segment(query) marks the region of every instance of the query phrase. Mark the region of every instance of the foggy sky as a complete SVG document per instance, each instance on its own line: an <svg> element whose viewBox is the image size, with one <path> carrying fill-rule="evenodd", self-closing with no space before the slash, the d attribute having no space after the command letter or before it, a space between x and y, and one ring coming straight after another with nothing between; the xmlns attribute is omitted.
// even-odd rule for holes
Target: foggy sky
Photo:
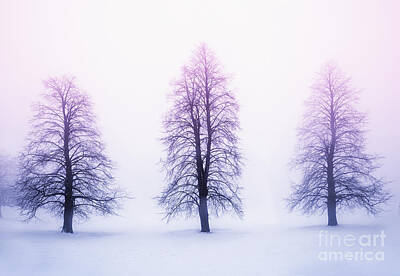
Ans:
<svg viewBox="0 0 400 276"><path fill-rule="evenodd" d="M303 111L303 103L309 94L314 75L326 61L335 60L343 71L352 77L354 86L362 90L360 110L368 112L369 123L367 141L369 151L385 156L379 175L392 181L390 188L399 195L400 165L399 95L400 59L399 17L400 3L396 1L204 1L25 1L0 0L0 151L13 155L20 151L29 128L28 121L31 116L30 104L38 100L43 89L42 81L50 76L75 75L79 86L90 94L109 155L117 164L116 176L118 184L126 188L136 199L126 203L122 213L135 219L158 221L161 217L153 197L158 195L164 185L159 160L162 156L161 135L161 121L167 109L167 94L172 80L179 77L180 70L198 44L204 41L214 51L227 73L232 76L231 86L236 94L240 105L241 143L245 157L245 165L241 181L243 187L244 207L247 219L260 219L273 223L292 219L295 215L286 213L284 197L288 196L290 184L297 179L295 172L290 172L288 164L294 153L296 140L295 136ZM392 201L390 208L396 208L400 201L397 195Z"/></svg>

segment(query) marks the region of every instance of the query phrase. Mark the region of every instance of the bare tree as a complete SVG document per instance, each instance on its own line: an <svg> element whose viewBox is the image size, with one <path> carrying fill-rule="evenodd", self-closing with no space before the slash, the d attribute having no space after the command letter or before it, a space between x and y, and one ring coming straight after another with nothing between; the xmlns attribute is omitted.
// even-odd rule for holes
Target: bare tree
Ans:
<svg viewBox="0 0 400 276"><path fill-rule="evenodd" d="M0 155L0 219L2 216L2 209L1 211L2 206L12 206L14 202L14 193L12 188L15 183L16 173L15 159L4 155Z"/></svg>
<svg viewBox="0 0 400 276"><path fill-rule="evenodd" d="M350 208L363 207L371 214L375 214L381 211L381 207L390 197L389 193L384 190L384 181L372 175L379 166L377 162L378 156L365 154L365 133L364 128L366 121L365 115L356 110L355 106L358 100L358 91L352 87L350 79L345 76L334 64L327 64L319 74L312 88L312 95L306 103L307 109L304 117L303 124L298 133L299 143L299 152L293 164L302 170L303 178L301 182L293 187L293 193L289 199L289 205L291 209L300 208L306 213L311 213L328 210L328 225L333 226L337 225L336 209L344 207Z"/></svg>
<svg viewBox="0 0 400 276"><path fill-rule="evenodd" d="M240 216L242 212L241 201L238 194L240 189L237 180L241 172L241 156L238 146L238 138L236 133L239 127L239 122L237 117L238 105L233 94L227 87L227 78L221 71L220 66L212 52L203 44L195 52L189 65L183 68L181 78L175 82L173 93L170 95L173 103L163 123L165 132L165 136L162 140L166 148L167 156L163 163L167 174L167 185L159 199L159 204L166 208L166 216L168 220L175 215L183 213L189 216L198 208L202 232L209 232L208 210L209 206L218 215L220 211L233 210Z"/></svg>
<svg viewBox="0 0 400 276"><path fill-rule="evenodd" d="M35 217L38 208L44 208L53 214L63 216L64 220L62 232L73 233L72 221L74 215L86 218L90 213L95 212L102 214L113 214L120 194L113 183L112 170L112 163L104 153L105 149L101 141L99 132L95 126L95 118L92 112L92 105L87 94L83 93L75 84L74 78L62 77L60 78L51 78L44 82L45 90L43 103L36 104L34 108L35 112L32 122L32 131L29 136L26 149L21 153L19 162L20 172L17 184L18 193L17 201L22 213L30 219Z"/></svg>

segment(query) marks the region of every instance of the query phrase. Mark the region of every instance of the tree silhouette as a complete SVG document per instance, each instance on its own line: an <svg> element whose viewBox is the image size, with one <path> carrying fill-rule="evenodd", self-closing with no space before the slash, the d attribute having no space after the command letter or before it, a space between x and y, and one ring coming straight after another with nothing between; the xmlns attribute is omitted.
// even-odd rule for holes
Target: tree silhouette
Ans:
<svg viewBox="0 0 400 276"><path fill-rule="evenodd" d="M327 64L320 73L312 88L312 95L306 103L307 109L304 117L303 124L298 133L299 143L299 151L293 165L302 170L303 176L302 181L293 187L293 193L289 199L289 205L291 209L300 208L306 213L313 213L320 210L327 210L328 216L328 225L333 226L337 225L336 208L347 208L362 207L372 214L378 213L381 209L381 205L389 199L390 195L383 189L384 181L372 175L379 166L377 162L378 156L365 154L365 133L364 128L366 121L365 115L356 110L355 105L358 100L358 91L352 88L350 80L334 64Z"/></svg>
<svg viewBox="0 0 400 276"><path fill-rule="evenodd" d="M210 206L217 215L221 211L234 210L238 215L242 215L241 201L238 195L239 189L237 181L241 171L241 156L238 146L238 138L236 133L239 127L239 122L237 117L238 105L233 94L227 87L227 77L222 73L220 65L211 51L203 44L195 52L189 64L183 68L181 78L175 82L173 92L170 96L174 103L163 122L165 134L162 140L166 148L167 156L163 163L167 174L167 185L159 199L159 204L166 208L166 215L168 219L178 214L184 213L190 216L197 208L199 213L202 232L209 232L208 210Z"/></svg>
<svg viewBox="0 0 400 276"><path fill-rule="evenodd" d="M101 141L99 132L95 126L95 118L92 112L92 105L87 94L83 93L75 84L74 78L64 77L60 78L51 78L44 82L45 90L43 103L36 104L34 108L35 112L32 122L32 130L29 135L27 147L21 154L19 160L20 171L17 186L17 203L28 219L35 217L37 210L42 207L54 214L63 216L64 220L62 232L73 233L72 223L74 215L86 218L90 213L95 212L102 214L113 214L117 204L117 200L121 195L113 184L112 169L112 164L104 152L104 146Z"/></svg>

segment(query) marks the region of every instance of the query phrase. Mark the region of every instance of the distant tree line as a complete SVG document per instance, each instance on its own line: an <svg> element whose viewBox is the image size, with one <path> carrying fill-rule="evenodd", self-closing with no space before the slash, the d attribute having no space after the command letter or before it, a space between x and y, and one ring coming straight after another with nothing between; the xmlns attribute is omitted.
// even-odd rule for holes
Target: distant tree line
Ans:
<svg viewBox="0 0 400 276"><path fill-rule="evenodd" d="M16 178L16 162L15 158L12 158L4 155L0 155L0 219L2 216L2 206L13 206L15 203L15 191L13 188Z"/></svg>

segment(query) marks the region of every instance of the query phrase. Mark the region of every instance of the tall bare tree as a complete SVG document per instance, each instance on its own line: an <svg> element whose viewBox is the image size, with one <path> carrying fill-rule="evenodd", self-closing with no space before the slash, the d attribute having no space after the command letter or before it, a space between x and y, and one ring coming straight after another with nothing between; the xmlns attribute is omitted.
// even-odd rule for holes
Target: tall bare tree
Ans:
<svg viewBox="0 0 400 276"><path fill-rule="evenodd" d="M166 208L166 215L168 219L178 214L184 213L190 216L197 208L200 218L202 232L209 232L208 208L210 207L218 215L220 211L233 210L240 216L242 212L241 201L239 197L239 186L237 181L241 171L241 156L238 146L237 131L239 127L239 122L237 117L238 105L233 94L227 87L227 77L222 73L220 65L212 52L203 44L195 52L189 64L183 68L181 78L175 82L173 92L170 96L173 102L172 106L163 122L165 134L162 140L166 148L166 157L163 163L167 174L167 185L159 199L159 204Z"/></svg>
<svg viewBox="0 0 400 276"><path fill-rule="evenodd" d="M57 215L63 216L64 220L62 232L73 233L73 218L75 214L85 218L94 211L101 214L113 214L120 194L113 183L112 170L112 164L110 160L105 154L105 149L98 130L95 125L95 118L92 112L92 105L88 95L83 92L75 85L74 78L62 77L60 78L51 78L44 82L46 90L43 96L45 101L34 106L35 114L32 121L32 131L29 135L26 149L21 153L19 162L20 172L17 184L18 193L17 201L22 213L30 219L35 217L38 208L44 208Z"/></svg>
<svg viewBox="0 0 400 276"><path fill-rule="evenodd" d="M327 64L321 71L312 87L312 95L306 103L307 109L304 117L303 124L298 133L299 143L299 151L297 157L294 161L295 166L302 170L303 178L301 182L293 187L293 193L289 199L290 208L301 208L306 214L327 209L328 219L328 225L333 226L337 225L336 209L343 207L351 208L362 207L372 214L378 213L383 205L390 197L389 193L384 190L384 181L372 175L379 166L377 162L378 156L365 153L365 133L364 129L366 121L366 115L356 110L356 106L358 99L358 91L352 87L350 79L343 74L334 64Z"/></svg>

